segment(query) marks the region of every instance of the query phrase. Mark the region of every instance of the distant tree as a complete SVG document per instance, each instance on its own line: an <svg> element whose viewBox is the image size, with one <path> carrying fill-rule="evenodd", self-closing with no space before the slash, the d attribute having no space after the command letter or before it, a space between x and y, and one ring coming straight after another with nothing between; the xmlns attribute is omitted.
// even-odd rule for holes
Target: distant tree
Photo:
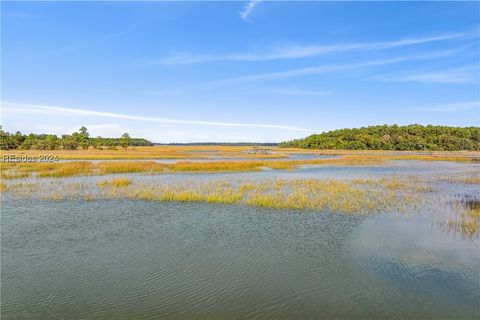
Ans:
<svg viewBox="0 0 480 320"><path fill-rule="evenodd" d="M0 149L4 150L15 149L29 149L52 150L62 148L68 150L75 150L81 147L86 149L90 146L93 146L98 149L105 147L112 149L116 149L115 146L124 146L125 148L129 146L149 146L153 145L150 141L140 138L131 138L127 133L118 138L103 138L101 137L91 138L86 127L81 127L78 131L73 133L70 135L64 134L60 137L50 134L35 134L31 133L26 135L18 131L14 134L12 134L3 130L2 126L0 126Z"/></svg>
<svg viewBox="0 0 480 320"><path fill-rule="evenodd" d="M7 132L6 133L0 125L0 149L7 150L12 149L16 148L15 147L11 138L11 134Z"/></svg>
<svg viewBox="0 0 480 320"><path fill-rule="evenodd" d="M38 143L38 140L36 136L36 135L32 134L32 133L27 136L26 137L20 146L21 149L25 149L26 150L30 149L34 149Z"/></svg>
<svg viewBox="0 0 480 320"><path fill-rule="evenodd" d="M78 149L79 145L79 142L77 138L74 134L70 135L66 135L62 136L62 145L63 149L68 150L74 150Z"/></svg>
<svg viewBox="0 0 480 320"><path fill-rule="evenodd" d="M102 149L103 144L102 143L102 138L98 136L99 137L94 138L93 140L94 140L92 144L95 149Z"/></svg>
<svg viewBox="0 0 480 320"><path fill-rule="evenodd" d="M59 148L60 147L60 143L58 137L55 135L47 135L46 139L45 140L45 144L48 150L54 150Z"/></svg>
<svg viewBox="0 0 480 320"><path fill-rule="evenodd" d="M394 125L390 126L386 125L365 127L356 129L343 129L331 131L320 134L315 134L302 139L297 139L281 143L280 147L314 148L321 149L342 149L391 150L444 150L448 151L463 150L480 150L480 127L469 127L465 128L440 126L424 126L413 124L415 125L402 126Z"/></svg>
<svg viewBox="0 0 480 320"><path fill-rule="evenodd" d="M80 134L86 138L89 138L89 134L87 128L83 126L79 129L79 134Z"/></svg>
<svg viewBox="0 0 480 320"><path fill-rule="evenodd" d="M77 137L79 145L84 149L88 149L88 148L90 144L88 131L86 127L82 126L79 130L78 132L78 136Z"/></svg>
<svg viewBox="0 0 480 320"><path fill-rule="evenodd" d="M121 137L121 142L120 140L121 146L125 149L127 149L131 144L131 138L129 134L128 133L124 133Z"/></svg>

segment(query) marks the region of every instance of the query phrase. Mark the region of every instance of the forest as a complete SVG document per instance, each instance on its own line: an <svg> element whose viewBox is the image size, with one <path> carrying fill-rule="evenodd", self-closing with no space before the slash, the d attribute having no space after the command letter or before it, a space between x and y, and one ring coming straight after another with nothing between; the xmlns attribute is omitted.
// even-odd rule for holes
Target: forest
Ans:
<svg viewBox="0 0 480 320"><path fill-rule="evenodd" d="M480 127L460 127L438 126L429 125L425 126L415 124L406 126L390 125L369 126L360 128L335 130L319 134L314 134L304 138L283 142L278 146L283 147L317 149L367 150L435 150L448 151L471 150L480 150Z"/></svg>
<svg viewBox="0 0 480 320"><path fill-rule="evenodd" d="M66 150L87 149L91 147L99 149L114 149L117 147L127 148L129 146L149 146L154 145L149 141L142 138L131 138L128 133L124 133L121 137L117 138L90 137L86 127L81 127L78 132L75 132L69 135L65 134L59 137L53 134L23 134L18 131L14 134L4 131L0 126L0 149L5 150L20 149L29 150L27 149L49 150L64 149Z"/></svg>

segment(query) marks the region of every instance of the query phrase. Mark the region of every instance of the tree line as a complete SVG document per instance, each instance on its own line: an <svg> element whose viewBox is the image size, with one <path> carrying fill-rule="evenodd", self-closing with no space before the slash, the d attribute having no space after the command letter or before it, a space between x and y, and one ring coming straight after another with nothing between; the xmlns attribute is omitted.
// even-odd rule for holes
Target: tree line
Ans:
<svg viewBox="0 0 480 320"><path fill-rule="evenodd" d="M17 149L30 149L49 150L64 149L66 150L87 149L91 147L98 149L114 149L117 147L122 147L126 149L129 146L153 146L151 142L142 138L131 138L128 133L124 133L121 137L116 138L91 137L86 127L82 127L76 132L69 135L65 134L59 137L53 134L23 134L18 131L14 134L4 131L0 126L0 149L6 150Z"/></svg>
<svg viewBox="0 0 480 320"><path fill-rule="evenodd" d="M415 124L406 126L388 125L373 126L351 129L345 129L335 130L319 134L314 134L302 139L297 139L280 143L279 147L292 147L314 149L332 149L355 150L438 150L447 151L470 150L480 150L480 127L460 127L438 126L429 125L425 126Z"/></svg>
<svg viewBox="0 0 480 320"><path fill-rule="evenodd" d="M278 143L272 143L268 142L264 143L246 142L194 142L190 143L154 143L154 145L180 146L278 146Z"/></svg>

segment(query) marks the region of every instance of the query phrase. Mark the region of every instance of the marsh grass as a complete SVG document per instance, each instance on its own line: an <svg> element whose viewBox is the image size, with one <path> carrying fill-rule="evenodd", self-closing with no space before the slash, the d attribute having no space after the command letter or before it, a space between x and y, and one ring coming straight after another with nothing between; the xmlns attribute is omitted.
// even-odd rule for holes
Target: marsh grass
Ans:
<svg viewBox="0 0 480 320"><path fill-rule="evenodd" d="M457 231L461 233L470 237L474 237L480 233L480 200L471 199L459 201L462 208L459 214L455 217L451 217L446 224L448 229Z"/></svg>
<svg viewBox="0 0 480 320"><path fill-rule="evenodd" d="M96 182L73 183L63 179L37 180L31 182L4 181L1 187L2 195L9 195L15 197L61 201L72 199L81 199L85 201L93 201L97 199L116 199L123 198L150 201L215 203L220 204L236 204L280 210L302 210L360 215L365 214L394 213L409 215L428 213L449 229L472 237L480 235L480 221L479 204L474 199L458 200L447 194L441 194L434 186L442 177L431 177L421 178L413 176L399 176L394 175L377 178L366 178L345 180L337 179L276 179L252 180L244 179L236 180L214 179L204 182L193 179L173 184L169 183L137 181L122 176ZM169 170L170 164L160 164L153 162L117 162L113 167L104 162L96 165L87 162L75 170L69 165L60 169L56 166L42 166L38 173L42 173L41 177L75 173L81 170L101 171L112 173L118 173L130 170L130 165L136 166L135 172L145 172L145 170ZM478 181L469 177L459 177L451 176L446 178L446 183L463 183L467 185ZM198 163L186 163L176 169L190 171ZM229 164L215 164L214 170L225 169ZM31 166L26 166L25 172L34 173ZM194 169L205 170L205 162Z"/></svg>
<svg viewBox="0 0 480 320"><path fill-rule="evenodd" d="M94 173L94 164L88 161L79 161L77 162L49 163L2 163L2 179L12 179L25 178L30 177L33 173L37 177L43 178L48 177L60 178L79 175L86 175Z"/></svg>
<svg viewBox="0 0 480 320"><path fill-rule="evenodd" d="M74 150L1 150L1 156L5 155L26 156L37 156L43 154L47 154L58 155L58 158L64 160L97 160L144 159L204 159L212 156L234 158L283 158L288 156L276 148L269 148L277 150L277 152L268 154L261 154L247 153L252 150L251 146L141 146L137 147L132 147L125 149L120 148L116 149L94 149L94 148Z"/></svg>
<svg viewBox="0 0 480 320"><path fill-rule="evenodd" d="M45 200L55 201L76 200L83 200L92 201L99 198L94 189L92 189L91 185L86 183L75 182L73 183L69 183L49 185L42 184L40 185L44 190L38 190L36 194L40 199ZM49 190L46 192L44 192L45 188Z"/></svg>
<svg viewBox="0 0 480 320"><path fill-rule="evenodd" d="M413 211L422 201L418 193L419 181L393 180L388 183L384 179L374 180L353 180L347 181L331 179L324 180L316 179L280 179L260 181L236 181L214 180L202 183L191 181L173 185L165 184L132 183L132 180L124 177L118 177L110 180L101 180L96 183L97 191L91 193L92 187L87 184L75 183L65 183L55 187L51 185L42 185L45 190L39 193L49 199L57 200L88 196L92 193L94 198L126 198L146 200L185 202L202 202L227 204L238 203L250 206L278 209L290 209L324 211L353 214L367 214L392 211L401 212ZM39 188L40 184L35 184L35 188Z"/></svg>
<svg viewBox="0 0 480 320"><path fill-rule="evenodd" d="M27 178L31 175L27 172L9 171L5 172L2 172L1 174L1 178L4 179L18 179Z"/></svg>
<svg viewBox="0 0 480 320"><path fill-rule="evenodd" d="M350 150L328 149L310 149L288 148L280 148L278 149L288 154L307 154L330 155L347 155L366 156L364 155L373 156L385 156L396 157L400 156L427 157L447 157L476 158L480 158L480 151L411 151L389 150ZM277 150L274 147L273 150Z"/></svg>
<svg viewBox="0 0 480 320"><path fill-rule="evenodd" d="M8 194L12 195L17 198L26 198L30 197L40 191L40 185L37 183L32 182L10 183L6 183L2 182L2 195L4 194Z"/></svg>
<svg viewBox="0 0 480 320"><path fill-rule="evenodd" d="M467 184L480 184L480 176L471 176L473 177L468 177L461 180L462 183Z"/></svg>
<svg viewBox="0 0 480 320"><path fill-rule="evenodd" d="M358 182L333 180L299 179L297 180L278 180L273 183L271 189L266 192L252 192L246 197L245 204L260 207L280 209L293 209L335 212L353 214L365 214L396 210L399 211L405 209L401 206L397 206L397 195L393 192L386 190L381 191L372 189L368 190Z"/></svg>
<svg viewBox="0 0 480 320"><path fill-rule="evenodd" d="M280 158L285 157L290 154L327 155L356 156L371 156L376 157L380 156L395 157L408 157L419 160L423 157L441 159L448 159L475 158L480 158L480 152L476 151L422 151L368 150L329 150L309 149L266 147L271 152L266 154L251 153L253 146L225 146L221 145L201 146L165 146L146 146L130 147L125 150L120 148L115 150L107 149L100 150L91 148L78 150L1 150L0 155L35 156L46 153L51 154L58 155L59 159L65 159L69 160L74 159L80 160L107 159L180 159L207 158L212 156L238 158Z"/></svg>
<svg viewBox="0 0 480 320"><path fill-rule="evenodd" d="M291 170L305 165L358 166L368 166L384 164L395 158L383 156L369 156L352 155L336 158L311 159L307 160L255 160L233 161L197 162L182 161L175 163L160 163L152 161L113 161L93 163L88 161L78 161L58 163L2 163L2 179L26 178L34 175L41 178L60 178L72 176L87 175L98 175L124 173L164 173L187 172L197 173L208 172L231 172L260 171L265 169L284 170ZM434 157L430 158L422 156L423 161L429 161L428 159L435 161L439 160L446 161L445 158ZM455 161L465 161L455 157ZM472 162L472 157L467 160Z"/></svg>
<svg viewBox="0 0 480 320"><path fill-rule="evenodd" d="M106 180L97 182L97 186L100 187L126 187L132 184L132 180L127 178L121 177L119 178L114 178L111 180Z"/></svg>

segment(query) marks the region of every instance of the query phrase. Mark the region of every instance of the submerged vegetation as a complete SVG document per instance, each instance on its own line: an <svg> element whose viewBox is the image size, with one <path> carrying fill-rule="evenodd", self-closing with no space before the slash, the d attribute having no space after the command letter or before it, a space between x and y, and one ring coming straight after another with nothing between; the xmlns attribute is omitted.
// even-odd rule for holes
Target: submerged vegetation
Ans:
<svg viewBox="0 0 480 320"><path fill-rule="evenodd" d="M366 150L444 150L448 151L469 150L480 150L480 127L461 127L409 125L408 126L386 125L372 126L355 129L347 129L335 130L320 134L315 134L302 139L290 140L279 145L282 147L290 147L320 149Z"/></svg>
<svg viewBox="0 0 480 320"><path fill-rule="evenodd" d="M329 179L308 178L304 179L217 180L215 175L209 175L206 183L194 178L190 181L182 178L179 183L165 183L163 177L153 176L158 174L189 173L252 172L266 170L290 170L305 166L386 166L391 160L443 161L459 162L468 164L479 163L479 152L435 152L423 153L384 151L346 151L338 150L322 151L290 149L283 149L286 154L304 153L313 155L326 154L334 157L301 159L267 159L283 155L273 153L261 154L250 154L247 146L163 146L159 147L141 147L119 151L105 150L60 150L66 158L77 153L93 157L115 156L130 157L158 157L161 153L164 157L181 158L185 155L187 159L170 163L150 161L76 161L54 162L0 162L2 183L0 189L2 196L54 200L80 199L86 201L123 198L153 201L192 202L228 204L235 204L280 210L289 209L351 214L398 213L430 213L439 219L442 226L469 236L480 235L480 216L478 206L452 199L449 194L439 193L435 183L442 182L456 188L461 185L471 189L480 183L478 172L472 169L470 176L448 175L424 180L418 177L384 176L375 178ZM212 155L231 157L231 161L188 161L189 157L208 157ZM75 176L91 176L87 179L61 179ZM137 174L150 175L146 180ZM398 165L408 165L403 161ZM271 148L274 152L279 149Z"/></svg>
<svg viewBox="0 0 480 320"><path fill-rule="evenodd" d="M467 235L472 236L480 233L480 200L472 199L460 201L459 206L459 214L456 216L449 219L446 224L448 229L460 232Z"/></svg>
<svg viewBox="0 0 480 320"><path fill-rule="evenodd" d="M44 196L52 195L54 199L59 199L63 193L66 198L83 195L84 191L90 189L95 197L116 198L135 198L146 200L190 202L239 203L260 207L272 208L301 209L357 214L361 214L385 211L403 211L408 205L416 203L419 199L416 195L420 192L426 192L430 190L423 181L395 178L385 179L357 179L346 181L331 179L324 180L318 179L280 179L259 181L245 180L234 181L228 180L214 180L204 183L189 181L178 184L153 184L136 182L124 177L109 179L96 182L97 189L76 182L60 184L58 189L49 184L15 183L9 185L7 190L19 190L26 187L30 188L36 188Z"/></svg>
<svg viewBox="0 0 480 320"><path fill-rule="evenodd" d="M436 189L436 180L413 177L390 176L378 178L359 178L347 180L333 179L270 179L260 180L238 179L213 179L203 182L196 180L183 180L178 183L168 183L161 180L147 180L123 177L100 180L92 184L92 180L83 183L66 180L43 180L33 183L22 183L14 182L2 184L2 193L15 198L28 198L59 201L73 199L89 201L100 199L134 199L146 201L215 203L220 204L239 204L249 206L280 210L288 209L360 215L381 213L412 214L428 214L450 230L472 237L480 235L480 215L478 201L474 200L460 202L444 194L438 193Z"/></svg>

